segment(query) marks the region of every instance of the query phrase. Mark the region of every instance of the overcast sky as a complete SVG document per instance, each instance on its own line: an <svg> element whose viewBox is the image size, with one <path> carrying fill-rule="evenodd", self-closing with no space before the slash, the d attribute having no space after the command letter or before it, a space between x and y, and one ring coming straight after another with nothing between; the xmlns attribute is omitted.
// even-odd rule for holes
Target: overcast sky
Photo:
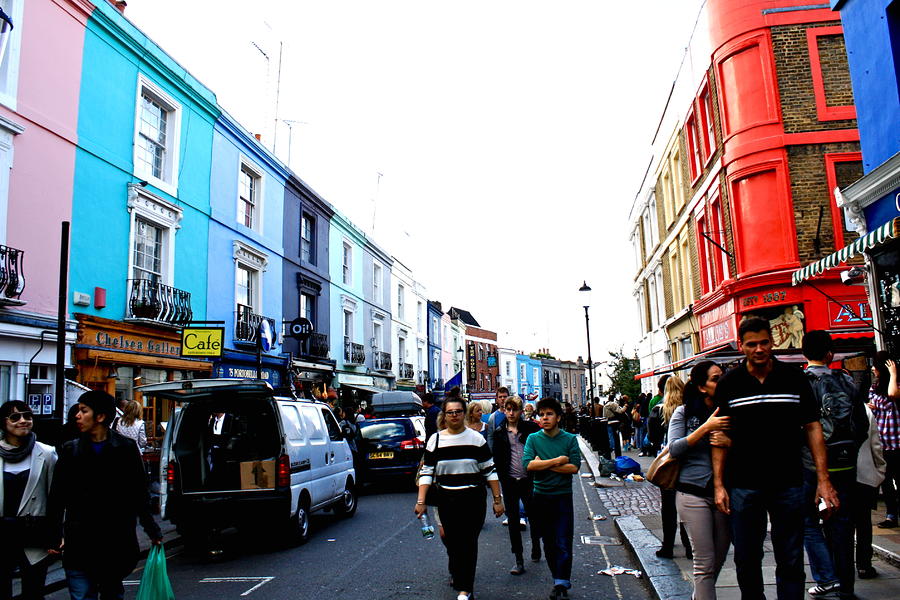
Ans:
<svg viewBox="0 0 900 600"><path fill-rule="evenodd" d="M498 333L502 345L530 352L545 346L560 358L587 357L582 303L577 290L585 279L594 290L590 311L593 360L606 360L606 351L624 347L630 354L640 335L633 292L635 269L629 238L628 212L650 159L650 143L703 0L554 1L304 0L130 0L125 14L213 91L224 108L271 147L274 136L278 155L287 163L290 131L290 166L307 183L411 269L433 300L470 310L483 326ZM277 133L274 129L279 55L281 67Z"/></svg>

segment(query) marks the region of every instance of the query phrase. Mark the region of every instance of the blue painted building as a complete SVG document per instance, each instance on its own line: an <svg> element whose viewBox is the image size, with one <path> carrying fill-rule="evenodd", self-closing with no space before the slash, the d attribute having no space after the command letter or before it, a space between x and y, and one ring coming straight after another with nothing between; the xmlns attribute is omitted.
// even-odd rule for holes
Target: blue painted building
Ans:
<svg viewBox="0 0 900 600"><path fill-rule="evenodd" d="M524 399L529 399L533 397L538 399L542 397L542 365L540 360L529 356L525 354L516 354L516 364L518 371L518 377L517 377L519 388L516 392Z"/></svg>
<svg viewBox="0 0 900 600"><path fill-rule="evenodd" d="M225 351L222 359L215 362L214 375L221 377L256 377L256 346L261 321L266 320L277 335L276 344L262 355L262 377L275 387L285 385L286 360L282 355L282 287L285 184L289 176L288 170L230 116L223 112L215 125L212 143L212 165L210 177L210 218L208 249L208 284L207 319L225 322Z"/></svg>
<svg viewBox="0 0 900 600"><path fill-rule="evenodd" d="M392 260L343 214L336 210L329 223L329 255L331 322L331 356L336 359L336 382L342 399L349 403L364 401L374 391L393 388L394 377L391 372L390 345L391 314L389 306L390 298L390 272Z"/></svg>
<svg viewBox="0 0 900 600"><path fill-rule="evenodd" d="M428 342L427 353L427 389L442 396L444 391L444 375L442 371L442 343L441 336L443 312L440 303L433 301L427 301L427 336Z"/></svg>
<svg viewBox="0 0 900 600"><path fill-rule="evenodd" d="M854 183L842 189L839 203L844 209L845 216L861 237L852 244L802 271L794 279L815 275L828 267L837 265L864 251L869 257L870 308L875 318L877 344L896 357L900 356L900 308L895 300L900 293L900 165L900 3L895 0L831 0L831 8L840 12L848 56L859 130L864 176Z"/></svg>
<svg viewBox="0 0 900 600"><path fill-rule="evenodd" d="M284 261L282 289L284 317L287 323L301 316L312 324L313 330L307 339L302 341L289 336L285 338L283 350L292 356L291 372L295 382L307 397L321 397L332 383L336 361L331 351L331 320L329 260L330 245L329 241L330 221L335 209L304 182L295 176L290 176L285 191L283 234L284 244Z"/></svg>
<svg viewBox="0 0 900 600"><path fill-rule="evenodd" d="M114 394L121 399L141 399L132 389L138 384L208 375L213 367L210 362L180 358L179 322L206 319L211 168L213 129L220 112L214 95L107 2L99 2L89 19L85 33L73 191L69 309L80 323L75 357L79 383ZM167 418L167 408L145 405L151 428L161 418Z"/></svg>

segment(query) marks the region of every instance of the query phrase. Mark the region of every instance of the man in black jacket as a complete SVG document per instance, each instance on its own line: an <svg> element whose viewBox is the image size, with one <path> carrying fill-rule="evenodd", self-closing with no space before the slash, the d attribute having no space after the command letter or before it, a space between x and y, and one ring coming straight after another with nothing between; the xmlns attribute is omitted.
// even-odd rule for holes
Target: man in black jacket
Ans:
<svg viewBox="0 0 900 600"><path fill-rule="evenodd" d="M80 434L78 438L65 443L60 451L50 492L50 516L56 526L61 526L64 542L63 563L72 600L96 598L115 600L123 598L122 580L137 566L139 550L135 527L137 518L154 545L161 543L162 534L151 513L147 482L140 453L134 441L110 430L109 425L115 416L115 401L110 395L100 391L90 391L80 396L76 421Z"/></svg>
<svg viewBox="0 0 900 600"><path fill-rule="evenodd" d="M533 484L533 476L523 468L522 460L526 438L540 429L535 422L521 419L522 407L521 401L516 395L505 399L504 405L505 421L492 432L494 461L496 471L499 477L504 499L504 505L508 520L508 527L512 550L517 562L509 572L514 575L519 575L525 572L523 556L523 546L521 533L524 528L520 523L519 501L521 500L527 513L532 512L530 508ZM541 557L540 538L532 525L531 529L532 545L532 561L539 561Z"/></svg>

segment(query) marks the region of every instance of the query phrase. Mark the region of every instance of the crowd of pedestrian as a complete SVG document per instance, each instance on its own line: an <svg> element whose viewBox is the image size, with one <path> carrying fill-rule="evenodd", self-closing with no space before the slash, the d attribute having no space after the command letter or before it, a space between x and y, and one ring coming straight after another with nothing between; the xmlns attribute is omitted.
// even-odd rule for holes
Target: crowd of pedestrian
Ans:
<svg viewBox="0 0 900 600"><path fill-rule="evenodd" d="M464 401L459 393L451 390L439 409L430 396L424 403L426 410L426 431L435 430L428 436L419 477L415 514L420 517L432 509L448 558L449 582L458 593L457 600L469 600L474 594L479 535L486 517L486 486L492 493L492 511L497 518L506 513L511 550L515 561L510 573L518 576L525 572L525 551L522 537L527 515L531 541L530 558L534 563L546 558L552 580L551 599L567 598L570 587L573 556L574 512L572 494L572 477L580 469L581 457L577 437L563 428L578 426L573 408L562 406L556 399L544 398L532 406L502 387L497 390L497 405L489 416L479 401Z"/></svg>
<svg viewBox="0 0 900 600"><path fill-rule="evenodd" d="M777 598L784 600L811 597L853 599L855 579L877 577L872 561L872 514L881 485L887 514L877 527L896 528L900 488L900 398L896 363L883 351L874 356L871 388L841 369L832 368L835 344L826 331L808 331L802 341L805 370L774 357L770 323L754 316L741 322L738 334L743 360L726 372L712 360L695 363L685 384L675 375L660 379L657 396L642 395L631 405L609 400L602 409L610 423L610 449L618 454L618 439L627 449L629 437L622 433L623 413L632 424L633 442L642 454L654 456L667 449L656 461L675 460L678 470L673 487L661 490L664 541L656 556L671 559L678 523L682 524L682 541L688 557L693 559L694 600L716 599L716 581L732 544L738 584L743 598L763 598L762 557L767 528L775 557ZM804 550L816 585L805 589Z"/></svg>

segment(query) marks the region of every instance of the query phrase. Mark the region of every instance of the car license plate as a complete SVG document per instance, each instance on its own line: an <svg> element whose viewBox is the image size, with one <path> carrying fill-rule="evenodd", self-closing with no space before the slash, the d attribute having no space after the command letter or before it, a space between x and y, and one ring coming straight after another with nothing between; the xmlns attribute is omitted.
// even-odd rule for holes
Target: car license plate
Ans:
<svg viewBox="0 0 900 600"><path fill-rule="evenodd" d="M394 457L394 453L391 451L387 452L377 452L369 453L369 459L391 459Z"/></svg>

